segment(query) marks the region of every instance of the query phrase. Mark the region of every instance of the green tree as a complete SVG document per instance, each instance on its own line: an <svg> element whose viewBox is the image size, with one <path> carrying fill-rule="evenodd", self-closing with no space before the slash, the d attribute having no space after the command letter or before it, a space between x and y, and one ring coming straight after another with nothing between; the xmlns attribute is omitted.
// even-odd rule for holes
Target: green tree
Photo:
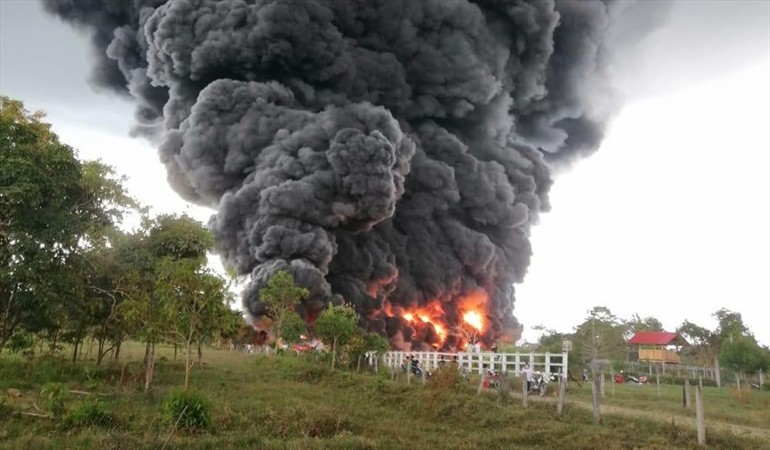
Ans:
<svg viewBox="0 0 770 450"><path fill-rule="evenodd" d="M588 315L584 321L574 329L573 351L577 360L583 363L596 359L605 359L613 361L625 361L627 357L627 348L625 338L627 331L626 325L606 307L595 307L588 311Z"/></svg>
<svg viewBox="0 0 770 450"><path fill-rule="evenodd" d="M286 271L278 271L267 281L266 286L259 290L259 296L261 301L266 308L268 314L272 320L272 328L276 343L276 351L278 348L278 342L284 329L292 331L296 330L289 321L293 321L296 326L296 321L289 316L296 315L295 308L303 300L309 296L309 290L295 285L292 275Z"/></svg>
<svg viewBox="0 0 770 450"><path fill-rule="evenodd" d="M162 306L160 319L167 341L185 348L186 352L184 384L184 390L188 390L191 369L193 365L192 350L194 343L199 343L216 329L228 312L226 285L223 279L189 259L175 260L166 259L159 264L155 293Z"/></svg>
<svg viewBox="0 0 770 450"><path fill-rule="evenodd" d="M638 314L634 314L631 319L625 322L627 328L626 333L626 337L629 338L634 334L641 331L651 331L658 332L665 331L662 324L656 317L648 316L643 318Z"/></svg>
<svg viewBox="0 0 770 450"><path fill-rule="evenodd" d="M304 320L297 314L291 313L287 313L278 323L279 328L278 330L282 339L288 343L296 343L300 341L303 335L307 334L307 326Z"/></svg>
<svg viewBox="0 0 770 450"><path fill-rule="evenodd" d="M767 353L753 338L745 336L740 336L727 340L722 344L719 356L719 360L722 365L736 372L736 377L740 387L740 374L753 374L761 371L767 371L770 360Z"/></svg>
<svg viewBox="0 0 770 450"><path fill-rule="evenodd" d="M84 252L102 241L107 230L119 222L127 209L137 207L122 188L123 179L115 176L111 168L99 162L82 163L76 159L74 150L60 141L43 120L44 113L28 113L21 102L0 96L0 353L8 340L19 327L37 331L48 329L57 332L64 324L59 320L71 304L71 300L83 292L82 280L72 268L81 267Z"/></svg>
<svg viewBox="0 0 770 450"><path fill-rule="evenodd" d="M351 306L347 305L336 306L331 305L321 312L314 324L314 330L317 336L326 344L331 346L332 350L332 356L331 367L334 368L338 354L339 346L347 343L349 339L353 337L357 328L357 315L355 311Z"/></svg>
<svg viewBox="0 0 770 450"><path fill-rule="evenodd" d="M145 390L149 390L154 376L155 354L155 345L168 337L169 326L166 306L164 302L169 300L169 289L176 288L158 281L165 277L168 265L178 263L191 273L201 269L205 263L207 252L213 247L213 238L204 225L185 215L161 215L154 219L144 218L141 229L131 237L130 247L135 251L127 259L131 268L132 288L128 294L128 299L122 305L123 312L136 336L146 344L146 369Z"/></svg>

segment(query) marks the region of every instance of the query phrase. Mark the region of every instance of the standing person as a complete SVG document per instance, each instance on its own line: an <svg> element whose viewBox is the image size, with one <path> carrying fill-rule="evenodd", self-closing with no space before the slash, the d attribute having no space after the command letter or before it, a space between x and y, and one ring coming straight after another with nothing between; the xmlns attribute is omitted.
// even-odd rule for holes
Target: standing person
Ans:
<svg viewBox="0 0 770 450"><path fill-rule="evenodd" d="M530 362L526 362L522 371L522 372L525 377L527 385L527 391L531 390L531 385L533 377L533 371L529 363Z"/></svg>

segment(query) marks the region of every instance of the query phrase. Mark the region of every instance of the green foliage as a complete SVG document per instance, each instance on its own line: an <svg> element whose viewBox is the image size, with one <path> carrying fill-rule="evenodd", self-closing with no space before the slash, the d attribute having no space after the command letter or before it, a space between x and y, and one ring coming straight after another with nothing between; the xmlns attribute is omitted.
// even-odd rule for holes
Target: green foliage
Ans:
<svg viewBox="0 0 770 450"><path fill-rule="evenodd" d="M302 335L307 334L307 326L304 320L297 314L289 313L282 317L282 319L277 325L280 327L278 331L281 337L288 343L295 343L300 341Z"/></svg>
<svg viewBox="0 0 770 450"><path fill-rule="evenodd" d="M0 217L0 353L18 327L34 333L44 331L53 334L65 331L79 340L92 323L89 316L96 309L86 291L93 287L92 254L104 249L107 238L126 212L137 207L136 202L127 195L123 186L125 177L117 177L112 168L98 161L78 162L74 150L60 141L43 120L44 113L29 113L19 101L1 97L0 102Z"/></svg>
<svg viewBox="0 0 770 450"><path fill-rule="evenodd" d="M319 314L314 324L314 330L317 336L326 344L331 346L333 355L332 362L332 367L334 366L336 357L340 345L344 345L354 336L357 329L357 315L352 306L346 305L337 306L331 305Z"/></svg>
<svg viewBox="0 0 770 450"><path fill-rule="evenodd" d="M44 407L50 412L53 417L58 418L62 417L62 416L66 410L65 401L68 396L68 389L63 383L48 383L43 388L40 394L44 401Z"/></svg>
<svg viewBox="0 0 770 450"><path fill-rule="evenodd" d="M192 391L173 391L167 397L163 405L163 416L166 423L173 426L175 423L178 428L194 431L204 431L209 430L212 424L210 406L207 400L199 393Z"/></svg>
<svg viewBox="0 0 770 450"><path fill-rule="evenodd" d="M737 337L722 343L719 359L722 366L740 372L755 373L760 370L767 371L770 365L770 358L767 351L760 347L753 338L742 336Z"/></svg>
<svg viewBox="0 0 770 450"><path fill-rule="evenodd" d="M117 419L114 426L71 427L59 421L23 416L20 412L31 411L30 400L42 407L39 384L54 376L71 387L82 383L83 371L67 361L36 358L29 360L6 355L0 359L0 399L8 386L23 390L23 398L6 398L6 411L0 410L0 448L119 448L127 450L162 447L180 449L328 449L467 448L588 449L599 448L698 449L692 419L693 411L682 408L682 386L661 385L662 396L658 398L655 385L615 385L602 399L604 418L602 425L593 424L590 412L591 386L570 384L564 417L556 420L553 401L533 399L526 408L520 406L516 388L508 404L493 389L476 396L477 380L464 383L460 389L439 389L413 382L409 387L402 376L394 382L383 369L378 375L335 370L308 356L279 358L247 357L239 352L209 350L211 365L200 373L198 388L207 395L212 433L190 433L180 430L170 433L176 418L165 418L165 401L181 366L171 363L159 365L155 395L148 396L131 389L114 389L120 377L120 364L92 368L93 385L83 390L114 393L101 405ZM703 388L709 449L765 448L769 429L770 393L744 390L745 402L736 404L729 389ZM123 351L129 359L140 360L145 346L135 342L126 342ZM731 435L727 423L751 426ZM171 346L158 346L159 357L173 355ZM67 405L78 410L82 397ZM676 417L677 425L670 424L670 417Z"/></svg>
<svg viewBox="0 0 770 450"><path fill-rule="evenodd" d="M278 339L282 336L282 332L285 328L293 333L298 329L297 322L292 316L297 316L294 312L297 305L303 300L309 296L309 290L295 285L293 277L288 271L277 271L268 281L265 287L261 288L259 292L260 301L264 304L267 310L268 314L272 319L272 325L273 332L276 338L276 348ZM287 321L293 321L293 323L284 323Z"/></svg>
<svg viewBox="0 0 770 450"><path fill-rule="evenodd" d="M454 391L459 391L465 387L467 383L461 372L458 364L450 363L445 363L432 372L431 376L428 380L428 385L433 388L441 390Z"/></svg>
<svg viewBox="0 0 770 450"><path fill-rule="evenodd" d="M259 290L260 300L267 308L270 313L279 315L284 311L291 310L310 294L307 289L295 285L292 275L286 271L279 271L269 279L265 287Z"/></svg>
<svg viewBox="0 0 770 450"><path fill-rule="evenodd" d="M70 413L65 417L64 422L68 427L77 426L89 426L107 428L111 428L115 426L117 422L117 418L102 402L97 399L90 399L80 403L74 407Z"/></svg>
<svg viewBox="0 0 770 450"><path fill-rule="evenodd" d="M12 353L19 353L32 348L35 342L32 334L24 331L13 333L7 344L8 350Z"/></svg>

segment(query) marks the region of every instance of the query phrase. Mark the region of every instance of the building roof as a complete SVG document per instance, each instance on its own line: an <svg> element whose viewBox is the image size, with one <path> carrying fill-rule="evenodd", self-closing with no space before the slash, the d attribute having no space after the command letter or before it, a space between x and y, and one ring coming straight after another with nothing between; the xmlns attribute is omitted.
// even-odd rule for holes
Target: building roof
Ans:
<svg viewBox="0 0 770 450"><path fill-rule="evenodd" d="M683 337L677 333L667 332L662 332L640 331L635 334L629 339L628 343L634 345L689 345Z"/></svg>

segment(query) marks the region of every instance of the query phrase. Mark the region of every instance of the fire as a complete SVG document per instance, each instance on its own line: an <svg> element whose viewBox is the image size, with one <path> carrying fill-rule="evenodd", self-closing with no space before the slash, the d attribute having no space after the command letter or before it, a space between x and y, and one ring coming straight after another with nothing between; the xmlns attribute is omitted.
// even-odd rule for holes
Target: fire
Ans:
<svg viewBox="0 0 770 450"><path fill-rule="evenodd" d="M463 314L463 321L480 332L483 331L483 319L481 314L477 311L469 311Z"/></svg>
<svg viewBox="0 0 770 450"><path fill-rule="evenodd" d="M450 306L440 300L434 300L418 308L406 308L392 304L386 300L383 305L381 312L388 317L399 317L408 322L416 334L423 336L430 336L431 328L434 336L428 341L434 348L441 349L451 336L450 344L454 348L460 350L464 349L469 341L481 338L487 330L488 326L486 315L488 300L488 294L481 288L456 299ZM445 311L444 307L449 307L454 312ZM449 321L453 317L457 319Z"/></svg>

